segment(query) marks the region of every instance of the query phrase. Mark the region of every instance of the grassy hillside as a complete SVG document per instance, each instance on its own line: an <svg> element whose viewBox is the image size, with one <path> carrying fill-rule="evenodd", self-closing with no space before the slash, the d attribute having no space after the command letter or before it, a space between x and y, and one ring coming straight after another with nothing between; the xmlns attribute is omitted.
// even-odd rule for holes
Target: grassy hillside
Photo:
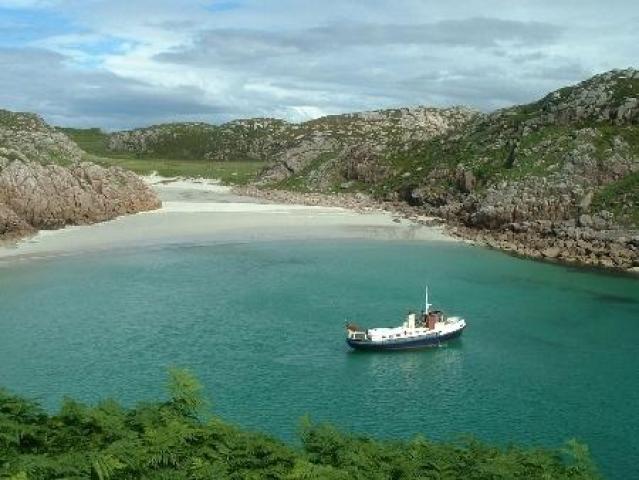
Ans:
<svg viewBox="0 0 639 480"><path fill-rule="evenodd" d="M304 419L300 432L301 447L293 447L265 435L241 430L208 413L199 383L187 371L170 371L169 399L163 402L142 404L128 410L111 399L91 407L67 398L57 414L49 415L35 404L0 390L0 477L13 480L66 479L217 479L322 479L362 479L371 480L394 479L568 479L582 480L599 478L589 458L587 448L574 441L568 442L565 448L558 451L517 447L498 448L473 440L454 442L435 442L419 437L408 440L384 441L343 433L327 425L316 425Z"/></svg>
<svg viewBox="0 0 639 480"><path fill-rule="evenodd" d="M168 177L179 176L209 178L219 179L228 184L245 184L255 179L256 175L264 167L264 163L260 161L245 161L227 162L206 160L202 158L194 159L189 155L184 159L146 154L139 154L135 152L127 151L116 152L108 148L110 135L96 128L86 129L60 128L64 133L77 143L80 148L89 154L89 158L96 163L108 166L116 165L143 175L147 175L156 172L160 175Z"/></svg>
<svg viewBox="0 0 639 480"><path fill-rule="evenodd" d="M238 120L218 126L204 123L177 123L158 125L129 131L117 132L109 136L107 146L110 151L116 153L126 152L135 154L141 158L149 157L179 160L195 160L249 162L265 161L277 148L281 139L292 126L282 120L257 118L248 120Z"/></svg>
<svg viewBox="0 0 639 480"><path fill-rule="evenodd" d="M169 166L175 170L189 162L195 162L188 170L197 170L198 162L207 161L224 171L230 167L221 167L220 162L230 162L242 167L236 176L248 179L268 164L291 162L297 170L302 164L317 163L323 159L337 159L345 150L362 145L373 145L380 149L404 149L414 142L460 125L476 113L464 108L439 109L418 107L329 116L298 124L292 124L281 120L262 118L234 121L221 125L212 125L201 123L179 123L160 125L105 135L95 131L75 132L66 130L89 151L106 158L124 160L138 159L142 160L180 162ZM137 169L141 163L128 165Z"/></svg>

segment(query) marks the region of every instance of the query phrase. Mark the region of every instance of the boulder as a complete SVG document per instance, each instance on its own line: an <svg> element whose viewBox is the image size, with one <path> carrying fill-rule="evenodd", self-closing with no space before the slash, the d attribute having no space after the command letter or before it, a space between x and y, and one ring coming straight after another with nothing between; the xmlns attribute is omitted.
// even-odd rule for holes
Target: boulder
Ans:
<svg viewBox="0 0 639 480"><path fill-rule="evenodd" d="M469 193L473 191L476 185L476 179L471 170L465 169L462 165L458 165L456 172L456 181L459 188L463 193Z"/></svg>
<svg viewBox="0 0 639 480"><path fill-rule="evenodd" d="M541 252L544 257L552 259L558 258L562 250L558 247L553 247L548 247L546 248Z"/></svg>

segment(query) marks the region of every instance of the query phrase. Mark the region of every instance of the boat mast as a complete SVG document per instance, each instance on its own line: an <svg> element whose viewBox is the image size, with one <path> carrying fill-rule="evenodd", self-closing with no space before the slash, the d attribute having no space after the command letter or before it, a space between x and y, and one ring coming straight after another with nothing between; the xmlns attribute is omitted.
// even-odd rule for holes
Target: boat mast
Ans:
<svg viewBox="0 0 639 480"><path fill-rule="evenodd" d="M429 295L428 286L426 286L425 289L425 312L427 315L431 306L431 305L429 302Z"/></svg>

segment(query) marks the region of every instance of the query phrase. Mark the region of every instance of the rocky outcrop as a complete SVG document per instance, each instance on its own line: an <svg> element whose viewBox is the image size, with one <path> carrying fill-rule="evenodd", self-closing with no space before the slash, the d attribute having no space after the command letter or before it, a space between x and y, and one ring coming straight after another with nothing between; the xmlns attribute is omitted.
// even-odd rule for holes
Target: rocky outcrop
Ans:
<svg viewBox="0 0 639 480"><path fill-rule="evenodd" d="M37 229L56 229L70 224L77 225L94 223L114 218L120 215L155 209L160 206L159 200L137 175L117 167L107 169L90 163L77 163L67 168L59 165L44 165L34 162L27 163L17 160L7 164L0 164L0 235L7 237L17 237L31 232Z"/></svg>
<svg viewBox="0 0 639 480"><path fill-rule="evenodd" d="M52 128L36 115L29 113L18 113L0 109L0 161L7 162L18 160L25 162L33 161L43 163L71 164L80 160L83 155L82 150L64 134Z"/></svg>
<svg viewBox="0 0 639 480"><path fill-rule="evenodd" d="M630 69L607 72L573 86L560 89L533 103L500 110L487 115L473 114L459 121L431 123L439 126L412 136L410 126L395 144L388 135L377 141L380 129L373 125L362 129L377 132L371 138L353 137L354 143L342 143L338 152L324 137L325 133L310 132L289 150L282 153L263 174L259 183L265 186L315 192L361 191L393 205L403 202L425 214L444 218L457 234L484 244L527 256L625 269L638 268L639 207L639 71ZM433 119L442 113L430 111Z"/></svg>
<svg viewBox="0 0 639 480"><path fill-rule="evenodd" d="M111 219L120 215L158 208L161 204L155 194L137 175L117 167L106 168L90 163L80 161L84 153L63 134L51 128L35 115L0 111L0 239L15 239L32 233L39 229L54 229L69 225L82 225Z"/></svg>
<svg viewBox="0 0 639 480"><path fill-rule="evenodd" d="M636 198L639 194L639 107L635 99L639 96L639 72L632 70L605 73L576 86L562 89L531 105L504 110L488 116L462 137L453 153L471 150L470 142L478 139L484 143L453 172L445 169L424 180L414 193L423 200L422 204L426 210L459 225L459 234L491 246L527 256L625 269L639 268L639 236ZM440 185L454 177L453 188L441 190ZM477 184L474 172L484 175L483 184ZM524 118L516 117L524 111Z"/></svg>
<svg viewBox="0 0 639 480"><path fill-rule="evenodd" d="M309 189L320 191L330 189L340 184L355 180L373 184L391 175L390 166L376 160L392 153L399 153L411 150L416 144L455 131L480 114L476 111L460 107L444 109L415 107L409 108L374 111L324 117L295 127L295 133L289 141L282 144L283 149L271 158L270 165L260 177L259 183L264 185L294 180L298 176Z"/></svg>
<svg viewBox="0 0 639 480"><path fill-rule="evenodd" d="M217 161L266 161L280 151L281 145L290 136L294 126L282 120L265 118L237 120L219 126L203 123L179 123L159 125L128 131L117 132L109 135L107 142L108 149L113 152L129 152L141 156L149 155L180 160L191 159Z"/></svg>
<svg viewBox="0 0 639 480"><path fill-rule="evenodd" d="M463 238L470 239L480 244L528 257L601 267L631 270L639 268L639 235L637 231L612 228L604 219L598 218L599 222L606 223L610 227L601 229L577 226L572 222L550 222L544 221L517 223L498 230L470 228L462 226L453 228L452 232Z"/></svg>
<svg viewBox="0 0 639 480"><path fill-rule="evenodd" d="M636 89L639 82L639 71L632 69L616 70L592 77L575 87L567 87L551 93L539 101L515 111L533 119L539 123L554 124L573 124L585 121L593 121L597 122L608 121L618 124L632 123L639 119L639 93Z"/></svg>

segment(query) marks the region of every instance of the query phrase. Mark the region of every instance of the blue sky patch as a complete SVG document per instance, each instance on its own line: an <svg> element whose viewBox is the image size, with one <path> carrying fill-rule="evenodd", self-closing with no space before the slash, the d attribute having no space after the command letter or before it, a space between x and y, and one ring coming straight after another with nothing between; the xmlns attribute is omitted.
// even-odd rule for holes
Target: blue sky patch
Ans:
<svg viewBox="0 0 639 480"><path fill-rule="evenodd" d="M0 7L0 45L7 47L24 46L52 36L63 34L76 33L82 30L76 26L67 18L63 15L54 11L42 10L37 11L24 9L12 9Z"/></svg>
<svg viewBox="0 0 639 480"><path fill-rule="evenodd" d="M218 0L211 3L207 8L207 10L215 12L221 12L226 11L235 10L242 7L244 3L243 0Z"/></svg>

